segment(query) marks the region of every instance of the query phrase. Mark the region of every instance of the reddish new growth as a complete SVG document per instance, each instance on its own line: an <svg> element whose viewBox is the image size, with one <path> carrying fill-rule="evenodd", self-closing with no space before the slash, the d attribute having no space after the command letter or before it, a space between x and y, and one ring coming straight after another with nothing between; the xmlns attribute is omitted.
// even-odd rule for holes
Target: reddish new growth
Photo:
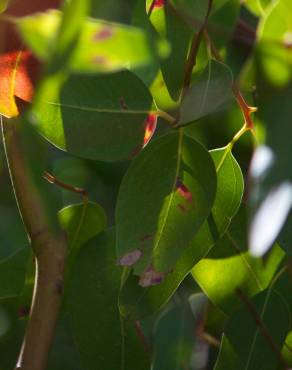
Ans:
<svg viewBox="0 0 292 370"><path fill-rule="evenodd" d="M145 134L144 135L143 147L145 147L148 143L152 137L155 131L157 124L157 116L154 114L149 114L147 118L144 123Z"/></svg>
<svg viewBox="0 0 292 370"><path fill-rule="evenodd" d="M177 181L176 185L178 193L189 203L192 203L193 199L192 193L190 191L187 187L188 186L184 185L180 178L178 178Z"/></svg>
<svg viewBox="0 0 292 370"><path fill-rule="evenodd" d="M119 261L119 265L124 266L132 266L140 259L142 255L142 251L138 249L137 249L133 251L129 253L128 253L122 257Z"/></svg>
<svg viewBox="0 0 292 370"><path fill-rule="evenodd" d="M151 265L141 276L139 281L139 285L143 287L146 287L160 284L165 277L165 273L155 271L153 267Z"/></svg>
<svg viewBox="0 0 292 370"><path fill-rule="evenodd" d="M103 28L95 34L93 39L95 42L98 41L103 41L108 39L112 37L113 35L113 28L108 26L106 26Z"/></svg>

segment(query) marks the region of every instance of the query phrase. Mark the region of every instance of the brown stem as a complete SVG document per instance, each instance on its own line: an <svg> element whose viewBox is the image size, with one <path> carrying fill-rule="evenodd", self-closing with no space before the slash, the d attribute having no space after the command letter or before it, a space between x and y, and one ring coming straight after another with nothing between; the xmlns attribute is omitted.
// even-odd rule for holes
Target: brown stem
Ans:
<svg viewBox="0 0 292 370"><path fill-rule="evenodd" d="M144 334L141 326L140 321L136 320L134 323L134 325L136 332L145 351L147 355L151 358L152 356L152 350L150 344L149 344L147 339Z"/></svg>
<svg viewBox="0 0 292 370"><path fill-rule="evenodd" d="M190 85L191 81L192 71L196 64L196 60L199 49L204 33L205 29L207 25L208 19L212 8L213 0L208 0L208 7L207 12L205 16L204 22L202 24L199 30L198 34L195 34L192 40L192 41L189 54L186 63L185 68L185 72L182 91L182 97L184 97Z"/></svg>
<svg viewBox="0 0 292 370"><path fill-rule="evenodd" d="M73 186L62 181L57 178L48 172L46 171L44 171L43 175L44 179L45 179L52 184L54 184L66 190L82 195L84 202L84 203L88 203L88 199L89 199L87 191L84 189L79 187Z"/></svg>
<svg viewBox="0 0 292 370"><path fill-rule="evenodd" d="M152 13L155 6L155 4L156 0L152 0L152 2L148 11L148 17L150 17Z"/></svg>
<svg viewBox="0 0 292 370"><path fill-rule="evenodd" d="M27 161L20 134L17 120L5 120L1 119L4 145L11 178L19 210L29 237L36 261L36 272L35 285L30 315L16 369L21 370L45 370L49 352L52 341L62 297L63 283L63 274L66 255L66 243L63 234L56 235L50 230L47 219L42 200L30 174L30 168Z"/></svg>
<svg viewBox="0 0 292 370"><path fill-rule="evenodd" d="M233 94L243 115L246 127L250 130L254 130L254 123L251 114L257 111L257 108L248 105L244 98L236 81L234 81L232 88ZM215 46L212 40L206 31L205 30L204 35L204 36L212 54L215 59L223 63L223 60L219 52Z"/></svg>

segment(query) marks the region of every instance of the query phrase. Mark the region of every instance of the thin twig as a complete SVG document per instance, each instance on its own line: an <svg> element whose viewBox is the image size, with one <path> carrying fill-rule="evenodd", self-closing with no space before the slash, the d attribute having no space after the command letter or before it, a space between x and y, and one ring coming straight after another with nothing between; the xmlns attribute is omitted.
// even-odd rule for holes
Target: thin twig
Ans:
<svg viewBox="0 0 292 370"><path fill-rule="evenodd" d="M84 202L84 203L88 203L88 199L89 199L87 191L84 189L79 187L73 186L62 181L57 178L51 174L47 171L44 171L43 176L44 180L45 179L52 184L54 184L66 190L82 195Z"/></svg>
<svg viewBox="0 0 292 370"><path fill-rule="evenodd" d="M148 15L148 17L150 17L152 13L155 6L156 0L152 0L152 2L149 8Z"/></svg>
<svg viewBox="0 0 292 370"><path fill-rule="evenodd" d="M240 108L244 118L244 123L249 130L253 131L254 129L254 124L251 114L257 111L257 108L248 105L244 98L236 81L234 81L232 88L233 94ZM224 62L219 52L215 46L212 40L206 31L205 30L204 35L205 39L210 49L212 56L218 61L222 63Z"/></svg>
<svg viewBox="0 0 292 370"><path fill-rule="evenodd" d="M151 359L152 356L152 350L150 344L149 344L147 339L144 334L139 320L135 320L134 322L134 326L137 334L146 353Z"/></svg>
<svg viewBox="0 0 292 370"><path fill-rule="evenodd" d="M277 358L283 369L288 369L288 366L283 358L280 350L274 341L274 340L265 324L261 318L253 304L248 298L245 294L242 289L238 288L237 287L236 292L237 294L248 310L254 320L256 324L259 329Z"/></svg>
<svg viewBox="0 0 292 370"><path fill-rule="evenodd" d="M207 25L208 19L212 8L213 0L208 0L208 8L203 22L200 28L198 33L194 35L191 45L189 54L186 63L185 67L185 71L182 90L182 98L184 97L189 87L191 82L192 73L194 66L195 68L197 56L199 49L204 33L205 29Z"/></svg>

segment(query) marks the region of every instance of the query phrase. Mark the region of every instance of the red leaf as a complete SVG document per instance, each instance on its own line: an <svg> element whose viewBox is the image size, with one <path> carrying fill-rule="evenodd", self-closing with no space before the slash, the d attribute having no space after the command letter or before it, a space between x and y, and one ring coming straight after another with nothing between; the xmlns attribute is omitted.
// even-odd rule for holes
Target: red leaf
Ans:
<svg viewBox="0 0 292 370"><path fill-rule="evenodd" d="M30 102L33 96L34 90L34 81L35 81L39 64L30 52L26 50L27 51L15 51L0 55L0 114L10 118L18 115L21 109L21 108L16 102L16 97L25 102Z"/></svg>

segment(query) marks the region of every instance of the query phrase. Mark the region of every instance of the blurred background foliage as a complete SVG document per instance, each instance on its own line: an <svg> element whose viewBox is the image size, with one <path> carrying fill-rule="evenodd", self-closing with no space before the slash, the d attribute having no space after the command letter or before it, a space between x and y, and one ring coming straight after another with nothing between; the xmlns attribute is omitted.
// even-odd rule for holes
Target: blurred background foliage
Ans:
<svg viewBox="0 0 292 370"><path fill-rule="evenodd" d="M72 288L65 292L65 298L49 362L49 370L133 369L173 370L286 369L279 359L292 367L291 334L291 265L275 281L275 275L287 262L286 253L291 256L291 214L283 229L283 222L278 225L277 233L281 230L279 244L275 243L276 235L272 236L264 248L274 245L263 259L254 257L248 253L248 223L272 190L288 181L291 187L292 48L292 0L214 0L206 27L207 37L203 37L191 79L195 85L210 67L212 51L208 42L209 37L222 58L226 75L231 74L249 105L258 107L258 112L253 115L255 135L248 131L234 146L233 153L241 168L245 184L242 208L229 228L229 236L223 235L204 259L199 262L185 278L167 304L159 308L151 315L138 314L135 320L118 312L119 285L126 278L116 264L114 248L114 232L110 229L100 236L96 236L98 227L88 213L88 223L92 222L92 235L84 236L85 241L94 236L87 246L87 252L82 251L68 276L72 276ZM93 0L89 16L143 29L151 41L154 55L145 65L132 65L128 68L142 81L152 94L154 101L148 105L175 115L179 105L178 100L184 75L184 68L191 40L199 31L208 7L208 0L188 0L158 1L149 18L146 13L152 6L152 0ZM0 369L8 370L13 368L20 346L29 309L34 274L33 259L27 247L28 241L18 211L10 181L2 144L0 156ZM86 190L90 202L96 202L103 208L109 229L115 225L115 209L120 185L131 161L111 162L83 158L60 150L41 136L27 135L27 143L30 158L63 182ZM242 126L244 119L236 100L232 97L217 109L211 108L228 87L228 78L221 80L223 72L217 73L213 68L210 82L222 87L203 113L185 127L185 133L203 144L208 150L225 147ZM41 179L43 190L53 212L73 204L83 203L82 195L48 183ZM269 172L257 178L250 178L250 163L256 145L268 145L278 159L270 165ZM259 330L248 303L257 309L261 318L272 334L278 349L273 352L264 335L258 334ZM168 39L170 56L160 59L161 49L156 50L153 41L160 37ZM170 130L169 124L159 116L153 141ZM28 6L22 15L60 5L47 2L43 9ZM81 273L89 269L93 276L98 269L99 273L91 283ZM51 72L48 67L38 91L39 97ZM95 350L104 344L108 345L107 350L99 356ZM12 13L18 15L18 0L11 4ZM7 8L8 1L0 1L0 12ZM265 223L257 232L264 234L270 222ZM253 347L246 367L244 367L251 342ZM265 219L271 219L274 210L270 207ZM64 220L64 227L69 230L68 221ZM29 32L24 30L25 38L30 38ZM118 54L122 44L115 45ZM69 68L60 79L66 78ZM50 58L48 65L55 68ZM98 245L98 256L93 252ZM119 356L123 353L122 366ZM245 293L238 294L238 288Z"/></svg>

